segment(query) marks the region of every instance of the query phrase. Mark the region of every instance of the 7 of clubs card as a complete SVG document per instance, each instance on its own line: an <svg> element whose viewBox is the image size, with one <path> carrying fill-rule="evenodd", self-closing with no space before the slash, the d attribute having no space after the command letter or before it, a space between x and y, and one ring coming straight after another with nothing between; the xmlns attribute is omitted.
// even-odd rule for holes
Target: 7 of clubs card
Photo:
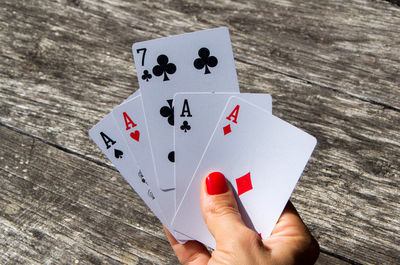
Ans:
<svg viewBox="0 0 400 265"><path fill-rule="evenodd" d="M173 164L175 160L173 146L173 134L174 118L173 95L178 92L239 92L239 87L228 28L222 27L147 41L135 43L132 48L142 96L144 110L149 132L150 147L153 154L159 186L163 190L174 189L174 171Z"/></svg>

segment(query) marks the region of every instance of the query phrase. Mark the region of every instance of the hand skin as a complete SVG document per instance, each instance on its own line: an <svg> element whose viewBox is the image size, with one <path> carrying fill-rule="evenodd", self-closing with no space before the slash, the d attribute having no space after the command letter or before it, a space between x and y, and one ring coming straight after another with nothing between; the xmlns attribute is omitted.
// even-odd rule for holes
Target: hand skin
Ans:
<svg viewBox="0 0 400 265"><path fill-rule="evenodd" d="M184 244L179 244L164 226L164 229L169 241L180 262L185 265L222 264L253 265L261 264L290 265L300 264L305 265L310 264L314 264L319 255L319 245L302 221L296 210L289 200L271 235L267 238L261 239L256 232L246 227L241 218L232 189L227 183L228 191L224 193L210 196L207 192L205 177L201 188L201 206L204 219L208 228L216 240L216 249L210 254L204 245L196 241L189 241Z"/></svg>

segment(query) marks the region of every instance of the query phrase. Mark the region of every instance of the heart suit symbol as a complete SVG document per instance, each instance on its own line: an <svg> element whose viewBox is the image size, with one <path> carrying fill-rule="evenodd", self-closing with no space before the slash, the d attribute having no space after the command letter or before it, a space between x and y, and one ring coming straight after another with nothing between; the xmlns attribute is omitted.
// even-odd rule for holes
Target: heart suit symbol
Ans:
<svg viewBox="0 0 400 265"><path fill-rule="evenodd" d="M135 132L131 132L130 135L130 137L138 142L139 142L140 134L140 133L137 129Z"/></svg>

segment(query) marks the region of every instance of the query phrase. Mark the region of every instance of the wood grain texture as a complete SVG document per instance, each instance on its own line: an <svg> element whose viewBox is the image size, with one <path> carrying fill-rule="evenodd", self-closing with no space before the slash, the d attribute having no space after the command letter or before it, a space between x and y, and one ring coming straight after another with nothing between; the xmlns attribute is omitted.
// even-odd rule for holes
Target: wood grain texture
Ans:
<svg viewBox="0 0 400 265"><path fill-rule="evenodd" d="M162 231L160 224L135 193L116 171L75 156L32 137L21 134L0 125L0 137L6 141L0 142L0 160L3 166L0 171L1 182L0 213L0 264L44 264L48 263L77 264L178 264ZM322 252L316 264L350 264Z"/></svg>
<svg viewBox="0 0 400 265"><path fill-rule="evenodd" d="M7 262L37 264L55 263L72 264L117 264L124 263L145 264L158 263L156 264L178 263L162 230L161 224L119 174L114 170L68 153L29 136L25 136L0 125L0 137L5 140L0 142L0 158L2 162L1 174L0 205L0 249L0 264L7 264Z"/></svg>
<svg viewBox="0 0 400 265"><path fill-rule="evenodd" d="M63 230L66 237L75 239L75 231L86 231L89 243L81 239L69 245L67 257L79 257L85 252L92 253L98 263L122 262L123 253L115 245L127 243L134 262L174 263L173 253L166 246L157 254L136 229L165 242L158 224L147 210L127 213L120 208L129 207L132 211L145 207L120 176L106 166L111 165L88 138L87 130L138 88L130 47L134 42L224 25L230 28L241 92L259 92L272 94L274 114L316 136L319 142L316 150L292 198L294 203L325 251L350 262L368 264L395 264L399 257L400 212L398 203L400 166L399 147L400 101L399 78L400 62L399 37L400 8L384 1L246 1L203 1L173 1L160 3L145 1L17 1L5 0L0 3L0 119L1 123L31 135L30 140L2 128L2 139L8 139L4 148L12 142L39 141L45 156L40 158L39 153L32 154L32 173L24 175L19 169L9 169L21 161L4 154L1 161L3 194L12 204L18 202L25 215L1 218L7 220L0 230L0 239L8 238L8 231L16 236L5 245L0 243L2 250L17 249L15 253L38 252L28 225L37 223L39 227L56 227L47 232L48 238L43 248L61 244L54 252L41 252L30 260L40 263L45 256L57 263L69 241L57 237L58 225L67 226L56 216L72 214L64 197L77 200L82 196L84 217L70 217L80 221L74 228ZM30 256L5 254L0 261L29 262ZM23 195L30 185L41 187L36 198ZM112 223L112 231L99 236L97 226L103 227L107 221ZM80 186L88 173L98 187ZM14 144L18 153L27 155L29 149ZM63 158L47 166L54 152ZM14 207L2 202L1 215ZM65 181L58 174L66 168L70 175ZM132 229L136 235L121 235L123 229ZM30 218L31 207L42 217ZM113 211L118 212L117 220L110 221ZM53 209L54 215L45 215L46 209ZM69 185L77 188L74 196ZM89 264L91 257L81 258ZM91 195L84 195L88 188Z"/></svg>
<svg viewBox="0 0 400 265"><path fill-rule="evenodd" d="M315 264L318 265L345 265L354 264L352 263L354 262L350 263L341 259L336 258L330 255L324 253L320 253L320 255L318 259Z"/></svg>

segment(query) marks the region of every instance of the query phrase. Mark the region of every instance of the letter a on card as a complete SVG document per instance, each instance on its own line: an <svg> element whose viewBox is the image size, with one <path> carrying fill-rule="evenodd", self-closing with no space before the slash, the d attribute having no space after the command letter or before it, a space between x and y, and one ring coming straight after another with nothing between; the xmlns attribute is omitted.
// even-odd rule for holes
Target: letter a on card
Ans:
<svg viewBox="0 0 400 265"><path fill-rule="evenodd" d="M236 123L237 124L238 113L239 111L240 105L237 105L234 109L226 119L231 121L231 118L233 118L232 122Z"/></svg>
<svg viewBox="0 0 400 265"><path fill-rule="evenodd" d="M192 117L189 106L188 101L189 100L185 99L183 105L182 112L180 116L181 117L185 117L185 113L187 113L186 117Z"/></svg>
<svg viewBox="0 0 400 265"><path fill-rule="evenodd" d="M100 134L105 144L107 149L111 148L110 147L116 143L117 142L113 140L103 132L100 132ZM110 143L112 144L109 144Z"/></svg>
<svg viewBox="0 0 400 265"><path fill-rule="evenodd" d="M126 127L126 130L128 130L135 127L138 124L135 124L126 112L123 112L123 115ZM129 126L131 125L132 127Z"/></svg>

